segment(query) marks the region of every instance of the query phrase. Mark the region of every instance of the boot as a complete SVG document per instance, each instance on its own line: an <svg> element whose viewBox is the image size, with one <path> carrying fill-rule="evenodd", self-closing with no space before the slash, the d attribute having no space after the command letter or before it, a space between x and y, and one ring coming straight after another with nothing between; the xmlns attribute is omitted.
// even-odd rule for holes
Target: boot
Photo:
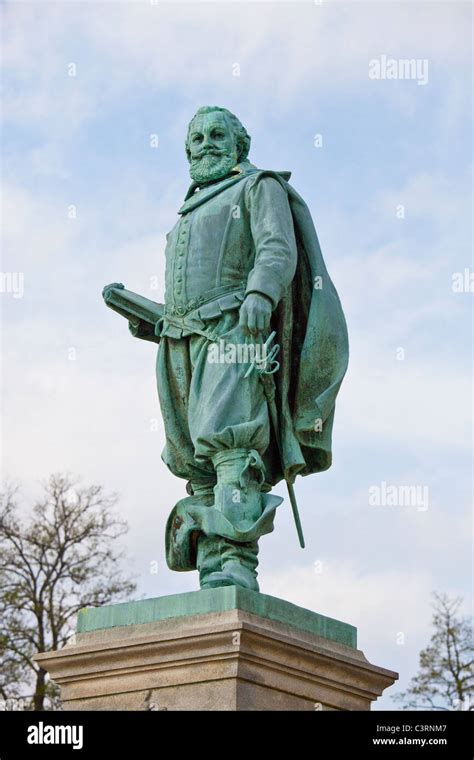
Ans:
<svg viewBox="0 0 474 760"><path fill-rule="evenodd" d="M211 507L189 503L188 514L199 526L202 532L209 536L213 535L222 537L241 543L251 542L272 531L275 511L282 502L282 498L262 491L264 484L264 464L257 450L241 449L229 449L219 452L211 458L216 472L217 482L213 490L214 502Z"/></svg>
<svg viewBox="0 0 474 760"><path fill-rule="evenodd" d="M226 518L236 531L243 533L253 527L264 511L261 490L264 480L264 463L256 450L235 449L222 451L212 458L218 482L214 488L214 508ZM201 588L206 588L233 585L257 591L259 587L256 579L258 540L240 542L216 535L212 538L202 536L198 542L198 564Z"/></svg>
<svg viewBox="0 0 474 760"><path fill-rule="evenodd" d="M282 502L283 498L262 492L264 481L264 464L257 450L241 449L229 449L217 453L212 459L218 482L213 488L213 505L192 503L192 497L187 505L187 517L198 529L196 566L200 574L201 589L232 585L240 586L255 591L259 590L256 571L259 537L272 531L275 511Z"/></svg>
<svg viewBox="0 0 474 760"><path fill-rule="evenodd" d="M205 589L233 585L256 591L259 591L256 568L258 564L258 542L239 543L215 536L209 537L201 533L197 542L197 568L199 572L200 589Z"/></svg>
<svg viewBox="0 0 474 760"><path fill-rule="evenodd" d="M197 544L197 555L196 566L199 572L200 589L212 588L229 585L234 585L232 579L226 576L222 573L221 554L221 547L222 539L217 536L207 536L202 533L198 536Z"/></svg>
<svg viewBox="0 0 474 760"><path fill-rule="evenodd" d="M205 509L211 509L214 499L213 484L208 482L204 483L195 483L188 482L186 489L190 495L181 500L175 505L168 518L165 533L165 549L167 565L171 570L180 571L187 571L197 569L197 540L200 534L200 524L192 517L192 508Z"/></svg>
<svg viewBox="0 0 474 760"><path fill-rule="evenodd" d="M256 450L235 449L221 451L212 458L213 465L216 471L217 483L214 489L214 507L223 514L235 529L240 532L248 530L254 525L263 512L263 506L261 490L264 480L264 467L262 459Z"/></svg>
<svg viewBox="0 0 474 760"><path fill-rule="evenodd" d="M245 543L239 543L228 540L224 540L221 549L221 561L222 571L225 576L231 580L232 584L238 586L255 591L259 591L256 568L258 564L258 541L254 541Z"/></svg>

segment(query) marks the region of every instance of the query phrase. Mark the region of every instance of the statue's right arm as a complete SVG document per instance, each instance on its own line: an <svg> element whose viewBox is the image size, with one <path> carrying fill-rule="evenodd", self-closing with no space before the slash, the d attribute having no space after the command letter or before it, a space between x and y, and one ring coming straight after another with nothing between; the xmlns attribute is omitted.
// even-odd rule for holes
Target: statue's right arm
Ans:
<svg viewBox="0 0 474 760"><path fill-rule="evenodd" d="M154 342L159 342L164 305L158 303L125 289L123 283L112 283L105 286L102 291L102 295L107 306L128 320L131 334L135 337Z"/></svg>
<svg viewBox="0 0 474 760"><path fill-rule="evenodd" d="M107 300L108 291L111 289L124 289L124 287L123 283L111 283L103 287L102 294L104 300Z"/></svg>

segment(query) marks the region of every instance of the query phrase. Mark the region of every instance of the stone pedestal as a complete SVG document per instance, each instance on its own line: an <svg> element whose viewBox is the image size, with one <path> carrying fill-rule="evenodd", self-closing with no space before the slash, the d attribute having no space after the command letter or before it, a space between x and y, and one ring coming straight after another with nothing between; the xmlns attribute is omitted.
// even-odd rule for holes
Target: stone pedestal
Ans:
<svg viewBox="0 0 474 760"><path fill-rule="evenodd" d="M224 587L80 611L75 640L59 651L40 654L35 658L60 687L65 709L100 710L369 710L372 702L398 678L396 673L369 663L362 652L356 648L356 628L270 596L234 587Z"/></svg>

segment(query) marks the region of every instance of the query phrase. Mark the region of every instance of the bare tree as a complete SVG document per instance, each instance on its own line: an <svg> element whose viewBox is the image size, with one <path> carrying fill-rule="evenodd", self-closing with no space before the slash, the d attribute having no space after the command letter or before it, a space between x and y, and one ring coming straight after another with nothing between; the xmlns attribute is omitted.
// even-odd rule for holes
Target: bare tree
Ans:
<svg viewBox="0 0 474 760"><path fill-rule="evenodd" d="M406 691L394 696L393 699L403 703L403 709L474 710L474 648L472 636L472 628L469 619L460 615L461 598L451 598L447 595L434 593L434 613L432 623L434 630L429 645L419 653L419 671L411 681Z"/></svg>
<svg viewBox="0 0 474 760"><path fill-rule="evenodd" d="M124 553L115 548L115 541L129 529L111 510L116 502L115 494L106 494L100 485L83 486L69 475L59 474L51 476L44 488L44 496L35 505L27 521L20 518L16 489L7 486L0 498L0 697L9 701L20 698L27 709L42 710L58 706L57 688L48 680L46 671L31 659L37 653L61 648L74 631L74 617L83 606L98 606L127 599L135 590L137 584L121 574L120 565Z"/></svg>

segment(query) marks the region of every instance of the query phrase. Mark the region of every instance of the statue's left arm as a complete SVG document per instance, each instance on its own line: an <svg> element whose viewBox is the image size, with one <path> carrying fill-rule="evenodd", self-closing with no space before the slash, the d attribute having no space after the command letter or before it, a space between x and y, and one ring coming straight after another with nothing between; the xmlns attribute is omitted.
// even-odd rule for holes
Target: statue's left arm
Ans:
<svg viewBox="0 0 474 760"><path fill-rule="evenodd" d="M264 175L249 183L249 187L246 191L246 204L249 214L251 233L255 249L254 265L248 276L244 302L241 308L241 324L261 330L267 328L270 320L271 312L275 309L294 276L297 262L297 250L293 220L287 194L279 181L270 176Z"/></svg>

